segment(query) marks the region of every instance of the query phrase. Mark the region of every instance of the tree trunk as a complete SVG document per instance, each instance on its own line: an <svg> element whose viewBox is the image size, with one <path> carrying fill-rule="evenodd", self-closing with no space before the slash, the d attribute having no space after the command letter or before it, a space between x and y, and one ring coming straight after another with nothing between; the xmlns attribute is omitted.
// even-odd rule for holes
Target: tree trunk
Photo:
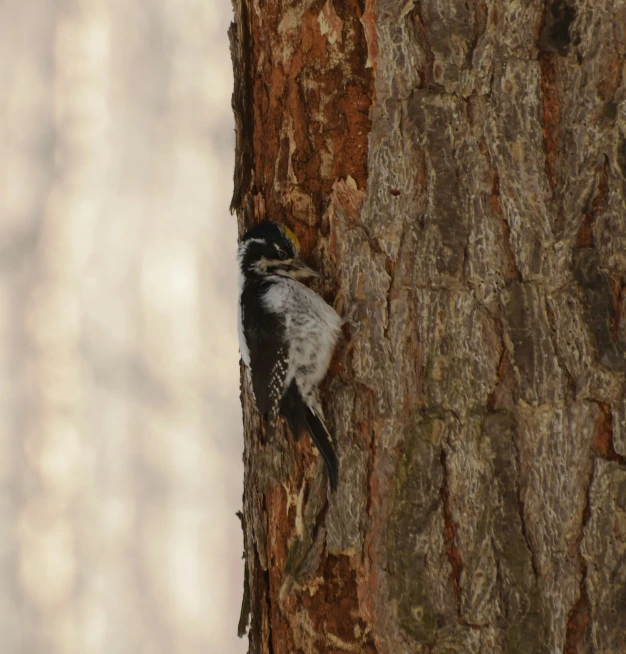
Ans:
<svg viewBox="0 0 626 654"><path fill-rule="evenodd" d="M347 321L325 388L325 411L341 457L338 493L327 494L321 464L308 441L294 445L285 432L269 441L243 382L245 445L244 533L247 574L242 624L250 610L250 651L262 653L367 652L622 653L626 651L626 292L626 86L621 75L626 61L626 2L622 0L451 0L234 0L236 21L231 32L236 83L237 162L234 204L241 230L265 218L287 223L300 237L305 255L331 276L332 282L318 289Z"/></svg>

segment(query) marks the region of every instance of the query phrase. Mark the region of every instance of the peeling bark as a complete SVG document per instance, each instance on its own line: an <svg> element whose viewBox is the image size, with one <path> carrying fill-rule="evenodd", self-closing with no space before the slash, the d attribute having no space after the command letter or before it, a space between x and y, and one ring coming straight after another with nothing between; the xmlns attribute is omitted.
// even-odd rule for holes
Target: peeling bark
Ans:
<svg viewBox="0 0 626 654"><path fill-rule="evenodd" d="M345 318L344 334L325 386L324 407L341 458L338 493L327 495L321 464L307 439L295 445L283 432L268 440L242 376L245 441L244 525L250 652L386 652L619 653L626 649L626 292L626 92L622 72L626 59L626 5L612 0L549 1L234 0L236 22L230 30L236 82L234 102L238 133L234 204L241 230L267 217L285 223L298 234L305 254L334 280L316 288Z"/></svg>

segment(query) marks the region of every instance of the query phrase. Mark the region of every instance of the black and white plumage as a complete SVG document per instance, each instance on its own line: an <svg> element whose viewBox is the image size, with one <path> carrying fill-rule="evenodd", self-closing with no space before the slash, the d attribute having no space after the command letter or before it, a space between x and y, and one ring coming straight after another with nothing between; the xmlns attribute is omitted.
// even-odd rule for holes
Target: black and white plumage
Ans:
<svg viewBox="0 0 626 654"><path fill-rule="evenodd" d="M239 267L239 340L242 359L250 377L258 411L268 417L273 427L281 415L285 418L296 441L307 431L324 459L332 490L336 488L338 481L338 464L332 439L325 424L317 388L327 372L342 322L336 312L318 295L298 280L321 275L300 260L298 239L284 226L271 222L263 222L250 230L241 238L237 256Z"/></svg>

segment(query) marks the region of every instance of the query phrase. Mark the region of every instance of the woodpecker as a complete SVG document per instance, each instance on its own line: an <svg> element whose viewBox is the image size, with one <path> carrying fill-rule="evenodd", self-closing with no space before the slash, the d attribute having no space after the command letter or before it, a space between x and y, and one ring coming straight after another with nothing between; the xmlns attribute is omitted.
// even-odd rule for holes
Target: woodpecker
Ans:
<svg viewBox="0 0 626 654"><path fill-rule="evenodd" d="M336 489L338 481L338 463L332 439L325 423L317 388L326 374L342 323L337 313L318 295L302 283L300 279L324 277L301 260L298 238L286 227L277 223L266 221L249 230L240 240L237 255L239 270L239 302L238 331L241 356L250 380L259 412L268 416L270 425L275 428L280 415L286 420L294 440L298 441L304 432L308 432L325 462L332 490Z"/></svg>

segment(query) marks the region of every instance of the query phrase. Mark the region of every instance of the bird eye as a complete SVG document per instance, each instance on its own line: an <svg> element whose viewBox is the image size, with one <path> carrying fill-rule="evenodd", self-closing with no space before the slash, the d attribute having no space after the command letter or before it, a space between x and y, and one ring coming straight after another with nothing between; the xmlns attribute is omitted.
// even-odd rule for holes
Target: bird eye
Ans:
<svg viewBox="0 0 626 654"><path fill-rule="evenodd" d="M284 250L280 249L278 251L278 256L281 260L285 260L287 258L287 254Z"/></svg>

